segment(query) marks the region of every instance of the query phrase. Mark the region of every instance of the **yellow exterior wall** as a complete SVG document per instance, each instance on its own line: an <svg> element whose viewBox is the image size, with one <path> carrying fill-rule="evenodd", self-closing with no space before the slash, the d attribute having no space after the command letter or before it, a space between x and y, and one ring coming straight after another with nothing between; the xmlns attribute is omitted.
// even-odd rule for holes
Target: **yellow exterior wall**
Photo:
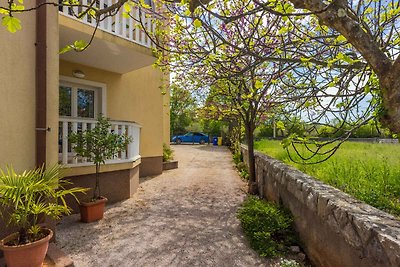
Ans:
<svg viewBox="0 0 400 267"><path fill-rule="evenodd" d="M141 132L140 153L142 157L149 157L162 156L162 145L164 138L163 94L160 88L162 75L160 71L150 66L143 68L124 74L118 74L86 66L64 61L60 61L60 75L71 77L74 70L82 70L85 74L85 80L93 81L103 83L107 85L107 116L112 120L134 121L138 123L142 126Z"/></svg>
<svg viewBox="0 0 400 267"><path fill-rule="evenodd" d="M164 82L165 94L163 98L164 111L163 114L163 124L164 122L163 129L164 139L163 141L169 148L170 144L170 94L169 79L169 75L165 75Z"/></svg>
<svg viewBox="0 0 400 267"><path fill-rule="evenodd" d="M51 165L58 163L58 136L59 114L59 45L58 8L49 6L48 8L47 35L47 51L48 55L47 66L47 119L48 126L52 130L47 133L46 144L47 149L46 154L46 164Z"/></svg>
<svg viewBox="0 0 400 267"><path fill-rule="evenodd" d="M0 89L0 167L3 168L7 165L12 165L18 171L35 167L35 59L35 41L36 37L35 28L36 19L34 11L23 14L16 15L22 22L22 30L12 33L8 32L3 26L0 26L0 54L1 58L0 71L0 78L1 82ZM58 119L58 93L56 99L54 95L58 90L55 83L58 78L58 36L57 9L53 7L48 9L48 26L50 24L48 40L48 51L49 55L48 62L48 91L51 92L48 98L48 104L53 106L48 108L50 122L49 126L53 129L48 140L51 143L56 143L57 125L53 123ZM56 160L57 150L50 146L48 149L50 163ZM26 3L26 9L33 3ZM56 113L53 112L57 109Z"/></svg>

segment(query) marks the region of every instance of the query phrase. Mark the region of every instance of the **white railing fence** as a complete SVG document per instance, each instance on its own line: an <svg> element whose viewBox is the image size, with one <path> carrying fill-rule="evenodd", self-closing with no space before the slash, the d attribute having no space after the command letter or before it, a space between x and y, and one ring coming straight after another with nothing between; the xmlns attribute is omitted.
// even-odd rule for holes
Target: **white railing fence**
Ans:
<svg viewBox="0 0 400 267"><path fill-rule="evenodd" d="M95 126L97 121L92 119L83 119L63 118L59 118L59 125L58 145L59 153L59 162L64 165L71 166L82 166L94 164L90 162L85 158L76 156L69 141L69 137L71 133L75 133L79 131L85 131L88 129L93 129ZM120 135L127 135L132 138L133 141L126 147L126 150L115 155L113 159L107 161L106 163L119 163L135 161L140 158L139 150L140 138L140 126L136 123L120 121L110 121L111 125L111 131Z"/></svg>
<svg viewBox="0 0 400 267"><path fill-rule="evenodd" d="M123 16L124 10L122 6L115 16L104 17L106 16L100 17L99 29L112 34L139 44L146 47L151 48L152 44L151 40L145 33L145 32L141 26L141 23L147 32L155 32L155 22L153 21L155 14L145 9L140 9L134 6L129 13L130 17ZM96 20L86 13L81 19L75 17L82 12L82 7L76 7L60 6L59 10L61 14L72 18L94 27L96 26ZM96 2L96 8L105 8L114 4L117 0L100 0ZM83 5L87 5L90 0L79 0Z"/></svg>

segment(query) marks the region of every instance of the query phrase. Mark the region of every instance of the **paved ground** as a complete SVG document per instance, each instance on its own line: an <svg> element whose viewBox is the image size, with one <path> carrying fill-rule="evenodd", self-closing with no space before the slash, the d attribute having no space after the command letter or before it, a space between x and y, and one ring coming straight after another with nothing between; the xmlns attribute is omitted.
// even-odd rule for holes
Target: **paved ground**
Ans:
<svg viewBox="0 0 400 267"><path fill-rule="evenodd" d="M142 180L138 191L133 198L108 207L103 220L92 224L85 224L78 222L78 215L68 216L57 228L57 245L72 258L76 266L208 266L270 266L271 264L257 256L249 247L242 233L236 214L238 207L245 197L245 183L240 179L233 166L230 153L226 148L203 145L174 145L175 159L179 159L179 168L165 172L161 175Z"/></svg>

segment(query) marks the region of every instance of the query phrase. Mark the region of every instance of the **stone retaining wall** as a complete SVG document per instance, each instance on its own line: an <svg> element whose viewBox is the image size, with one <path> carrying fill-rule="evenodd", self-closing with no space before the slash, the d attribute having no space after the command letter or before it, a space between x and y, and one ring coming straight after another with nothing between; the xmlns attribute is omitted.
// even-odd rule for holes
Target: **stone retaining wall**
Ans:
<svg viewBox="0 0 400 267"><path fill-rule="evenodd" d="M295 224L308 257L318 266L329 267L369 267L388 267L400 267L400 221L393 216L379 210L353 198L337 189L323 183L277 160L256 151L256 173L260 196L269 200L281 203L291 211L295 218ZM247 147L242 146L245 162L247 158Z"/></svg>

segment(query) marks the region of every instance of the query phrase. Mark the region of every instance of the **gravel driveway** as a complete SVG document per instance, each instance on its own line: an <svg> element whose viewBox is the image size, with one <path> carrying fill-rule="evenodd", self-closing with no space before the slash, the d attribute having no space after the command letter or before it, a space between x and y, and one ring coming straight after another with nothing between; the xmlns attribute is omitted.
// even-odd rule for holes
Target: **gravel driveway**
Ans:
<svg viewBox="0 0 400 267"><path fill-rule="evenodd" d="M238 207L245 197L245 184L234 169L230 153L227 148L203 145L181 145L172 147L175 151L175 159L179 160L179 168L165 172L159 176L142 179L137 193L130 199L107 207L104 219L96 223L86 224L78 222L78 215L73 215L66 218L57 227L57 245L72 258L76 266L201 266L271 266L266 260L259 257L250 248L242 233L236 214Z"/></svg>

